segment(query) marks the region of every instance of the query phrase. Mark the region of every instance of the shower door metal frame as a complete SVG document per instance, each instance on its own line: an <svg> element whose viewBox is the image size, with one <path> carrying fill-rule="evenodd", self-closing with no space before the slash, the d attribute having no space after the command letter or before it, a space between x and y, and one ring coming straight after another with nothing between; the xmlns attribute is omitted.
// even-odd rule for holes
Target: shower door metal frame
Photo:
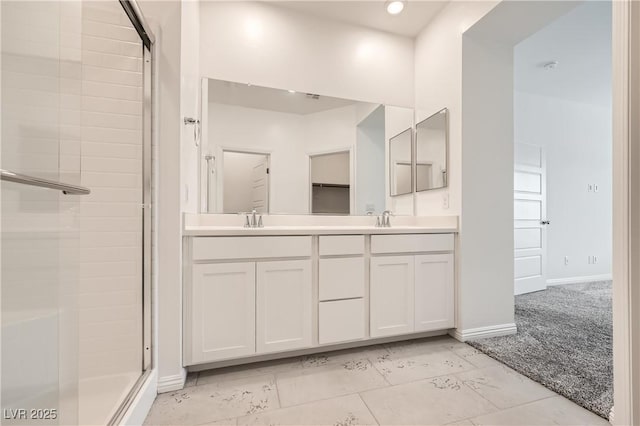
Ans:
<svg viewBox="0 0 640 426"><path fill-rule="evenodd" d="M152 308L152 185L152 149L153 125L153 98L152 89L154 85L154 54L155 38L140 9L135 0L118 0L141 38L143 53L143 109L142 113L143 125L143 157L142 161L143 177L143 190L141 207L143 226L142 232L143 236L142 253L143 262L142 277L142 324L143 330L141 375L123 400L110 421L110 425L120 424L123 417L149 376L152 369Z"/></svg>
<svg viewBox="0 0 640 426"><path fill-rule="evenodd" d="M153 103L152 97L153 77L152 73L154 36L143 16L135 0L119 0L122 6L140 37L143 45L143 134L143 201L141 206L143 217L143 269L142 273L143 289L143 355L142 372L148 370L151 366L152 347L151 334L152 329L151 300L151 261L152 249L151 238L152 228L151 224L152 220L151 210L152 206L152 166L151 162L152 142L152 111Z"/></svg>

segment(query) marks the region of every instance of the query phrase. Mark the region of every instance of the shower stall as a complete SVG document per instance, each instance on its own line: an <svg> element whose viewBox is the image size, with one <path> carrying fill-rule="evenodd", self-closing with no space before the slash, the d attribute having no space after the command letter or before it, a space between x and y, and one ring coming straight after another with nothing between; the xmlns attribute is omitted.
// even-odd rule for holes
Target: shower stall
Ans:
<svg viewBox="0 0 640 426"><path fill-rule="evenodd" d="M4 0L0 3L1 35L1 112L0 189L1 233L1 388L2 424L114 424L120 420L151 368L151 110L153 37L135 2L123 0L21 1Z"/></svg>

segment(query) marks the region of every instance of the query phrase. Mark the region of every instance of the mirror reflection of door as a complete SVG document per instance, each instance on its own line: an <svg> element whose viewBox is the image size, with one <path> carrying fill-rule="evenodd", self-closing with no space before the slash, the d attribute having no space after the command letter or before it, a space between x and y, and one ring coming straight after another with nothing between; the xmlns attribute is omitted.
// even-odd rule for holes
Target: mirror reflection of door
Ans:
<svg viewBox="0 0 640 426"><path fill-rule="evenodd" d="M251 212L254 208L258 213L268 213L269 209L269 155L258 153L223 151L223 213Z"/></svg>
<svg viewBox="0 0 640 426"><path fill-rule="evenodd" d="M407 194L411 193L413 188L412 163L412 128L408 129L389 139L389 151L390 161L389 165L390 191L391 196Z"/></svg>
<svg viewBox="0 0 640 426"><path fill-rule="evenodd" d="M311 197L311 212L315 214L350 214L351 191L350 182L350 153L348 151L334 153L310 156Z"/></svg>

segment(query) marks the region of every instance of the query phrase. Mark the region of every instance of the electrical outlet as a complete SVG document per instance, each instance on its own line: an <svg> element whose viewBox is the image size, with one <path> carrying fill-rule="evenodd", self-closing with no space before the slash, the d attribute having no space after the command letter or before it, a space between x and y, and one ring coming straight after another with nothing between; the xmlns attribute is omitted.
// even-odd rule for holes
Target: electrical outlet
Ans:
<svg viewBox="0 0 640 426"><path fill-rule="evenodd" d="M443 209L449 209L449 194L447 193L443 195Z"/></svg>
<svg viewBox="0 0 640 426"><path fill-rule="evenodd" d="M565 256L564 258L564 262L565 266L569 265L569 256Z"/></svg>

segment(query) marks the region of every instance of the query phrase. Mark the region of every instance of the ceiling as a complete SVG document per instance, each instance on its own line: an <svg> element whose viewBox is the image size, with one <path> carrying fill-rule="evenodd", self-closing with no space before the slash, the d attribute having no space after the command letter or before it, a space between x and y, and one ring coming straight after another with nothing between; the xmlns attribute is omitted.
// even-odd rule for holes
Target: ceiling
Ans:
<svg viewBox="0 0 640 426"><path fill-rule="evenodd" d="M448 1L432 1L428 0L414 1L409 0L406 4L404 10L398 15L391 15L386 12L386 2L382 0L347 1L331 0L327 1L299 0L297 1L279 1L272 3L275 5L318 17L370 28L412 38L416 37L422 29L426 27L435 15L441 11Z"/></svg>
<svg viewBox="0 0 640 426"><path fill-rule="evenodd" d="M208 86L209 102L287 113L304 115L316 113L355 104L355 101L324 96L319 96L316 100L305 93L290 93L289 91L226 81L209 79Z"/></svg>
<svg viewBox="0 0 640 426"><path fill-rule="evenodd" d="M611 28L611 2L601 1L586 1L517 45L514 51L514 76L515 90L591 104L610 105L611 101L612 69ZM545 69L544 64L552 61L558 61L557 68L550 70Z"/></svg>

